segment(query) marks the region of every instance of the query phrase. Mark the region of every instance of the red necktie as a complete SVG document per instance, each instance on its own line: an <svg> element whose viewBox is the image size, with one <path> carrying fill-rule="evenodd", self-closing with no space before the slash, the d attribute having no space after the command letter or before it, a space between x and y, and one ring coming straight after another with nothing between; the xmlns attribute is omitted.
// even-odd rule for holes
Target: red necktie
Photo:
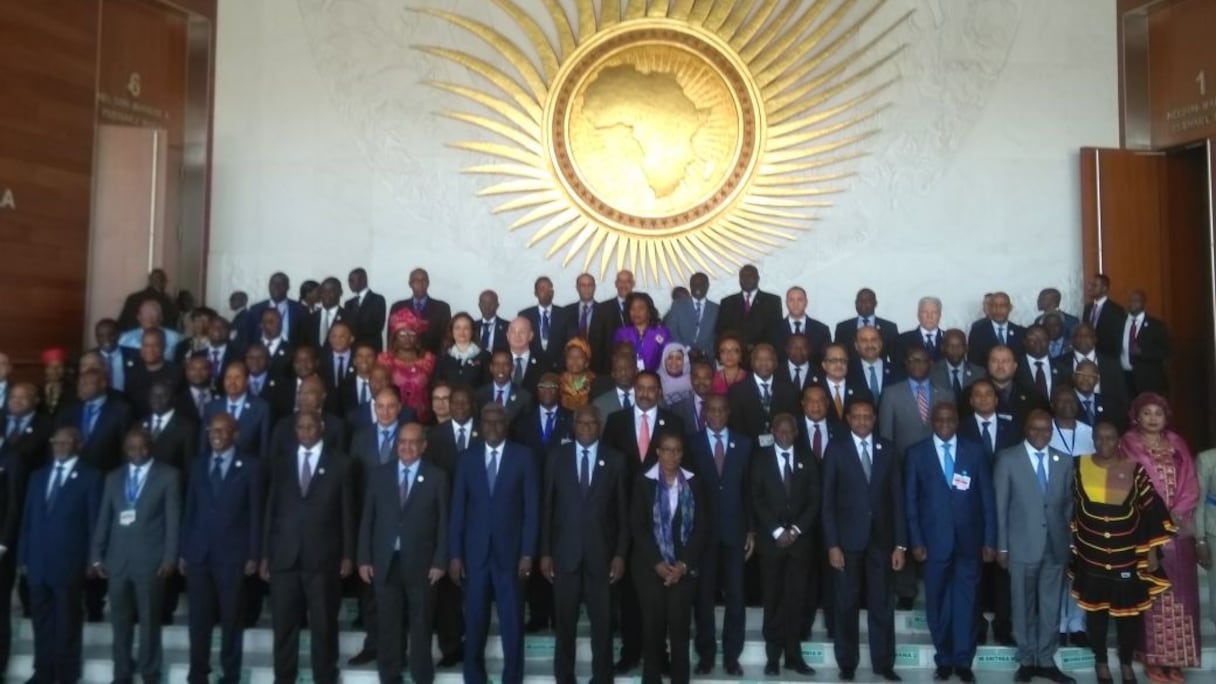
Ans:
<svg viewBox="0 0 1216 684"><path fill-rule="evenodd" d="M752 295L744 292L744 312L745 316L749 314L752 304L751 299Z"/></svg>
<svg viewBox="0 0 1216 684"><path fill-rule="evenodd" d="M647 456L650 444L650 428L648 416L645 412L641 412L641 424L638 436L638 445L640 460L645 461Z"/></svg>
<svg viewBox="0 0 1216 684"><path fill-rule="evenodd" d="M1137 340L1138 336L1138 325L1135 318L1133 316L1129 330L1127 347L1129 356L1130 356Z"/></svg>

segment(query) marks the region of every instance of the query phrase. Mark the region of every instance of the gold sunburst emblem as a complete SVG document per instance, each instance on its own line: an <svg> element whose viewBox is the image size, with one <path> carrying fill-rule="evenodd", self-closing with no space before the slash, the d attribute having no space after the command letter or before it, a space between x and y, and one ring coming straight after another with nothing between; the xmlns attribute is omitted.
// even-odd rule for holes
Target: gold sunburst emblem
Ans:
<svg viewBox="0 0 1216 684"><path fill-rule="evenodd" d="M495 162L468 167L467 172L504 178L479 194L513 197L495 208L495 213L524 212L510 228L535 227L529 246L552 238L548 258L565 249L563 267L582 253L584 271L598 255L601 278L610 265L634 270L640 279L673 281L695 270L726 271L797 236L851 173L831 168L861 156L861 143L875 132L868 124L884 106L875 100L891 82L865 83L903 48L880 47L906 14L862 42L860 36L886 0L626 0L534 0L550 18L551 34L515 0L491 0L527 39L519 45L489 23L450 11L428 8L419 10L465 30L491 48L501 60L494 64L463 50L427 45L418 49L467 68L490 86L480 89L437 80L430 84L491 112L444 111L440 114L494 134L495 141L455 141L454 147L495 158Z"/></svg>

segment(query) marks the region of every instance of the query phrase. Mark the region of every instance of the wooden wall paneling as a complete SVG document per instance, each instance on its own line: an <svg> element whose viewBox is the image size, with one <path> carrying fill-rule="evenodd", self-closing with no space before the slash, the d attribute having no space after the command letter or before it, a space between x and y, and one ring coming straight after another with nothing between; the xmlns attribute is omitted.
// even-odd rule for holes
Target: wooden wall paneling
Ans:
<svg viewBox="0 0 1216 684"><path fill-rule="evenodd" d="M1083 260L1086 278L1098 272L1105 272L1112 279L1112 297L1121 302L1131 289L1142 288L1151 292L1161 292L1164 286L1163 271L1166 246L1163 235L1162 197L1165 183L1164 158L1162 154L1098 148L1086 148L1081 151Z"/></svg>
<svg viewBox="0 0 1216 684"><path fill-rule="evenodd" d="M102 0L101 37L98 60L98 115L101 122L167 130L169 146L182 146L186 95L187 17L175 9L152 0Z"/></svg>
<svg viewBox="0 0 1216 684"><path fill-rule="evenodd" d="M1149 114L1152 125L1152 144L1155 149L1162 149L1216 136L1216 41L1213 37L1213 30L1216 25L1216 0L1181 0L1150 8L1148 15L1148 50Z"/></svg>

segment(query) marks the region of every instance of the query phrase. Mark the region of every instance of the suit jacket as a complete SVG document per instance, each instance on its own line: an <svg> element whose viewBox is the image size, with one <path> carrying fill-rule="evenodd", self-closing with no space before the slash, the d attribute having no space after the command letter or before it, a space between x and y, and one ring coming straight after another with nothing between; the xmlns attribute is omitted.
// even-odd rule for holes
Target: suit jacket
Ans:
<svg viewBox="0 0 1216 684"><path fill-rule="evenodd" d="M152 385L159 382L165 382L169 384L171 393L176 394L180 385L183 375L182 368L166 360L158 370L149 370L144 362L139 358L126 366L124 392L133 410L133 416L136 420L144 418L150 411L149 402L149 395Z"/></svg>
<svg viewBox="0 0 1216 684"><path fill-rule="evenodd" d="M511 383L510 393L505 399L504 405L507 415L508 423L512 422L523 412L533 406L533 397L529 391ZM475 393L474 400L478 414L484 406L496 400L497 389L492 381L479 388Z"/></svg>
<svg viewBox="0 0 1216 684"><path fill-rule="evenodd" d="M810 358L813 366L818 366L822 360L825 347L832 343L831 332L827 325L806 315L802 323L802 334L806 336L810 344ZM788 316L779 320L773 328L769 340L777 352L780 361L783 366L787 358L785 350L788 338L794 334L794 324Z"/></svg>
<svg viewBox="0 0 1216 684"><path fill-rule="evenodd" d="M973 322L968 333L968 361L972 364L986 368L989 354L991 349L1001 344L996 334L993 321L987 318L982 318ZM1020 357L1024 352L1023 342L1025 334L1025 328L1012 322L1007 321L1005 325L1006 331L1006 345L1012 349L1016 357Z"/></svg>
<svg viewBox="0 0 1216 684"><path fill-rule="evenodd" d="M782 469L775 445L758 450L751 459L750 498L752 504L758 552L766 556L787 553L805 557L810 555L812 534L820 513L820 464L812 454L797 448L795 443L791 467L791 476L788 491L784 483ZM793 527L800 531L800 535L793 545L783 550L777 546L773 534L776 530Z"/></svg>
<svg viewBox="0 0 1216 684"><path fill-rule="evenodd" d="M635 480L630 507L630 533L632 541L632 563L635 573L644 568L653 572L653 567L664 560L655 537L653 514L658 481L642 473ZM686 479L693 498L693 524L686 542L677 532L682 529L683 518L679 507L674 511L671 526L673 533L673 551L676 562L683 562L695 577L706 544L712 537L711 523L712 509L708 502L705 486L700 477L687 471Z"/></svg>
<svg viewBox="0 0 1216 684"><path fill-rule="evenodd" d="M217 392L223 392L222 381L224 369L231 363L244 358L244 348L230 341L219 354L219 360L218 367L214 362L214 357L211 349L207 348L201 351L212 365L211 375L212 379L211 388ZM183 359L176 363L183 373L187 360ZM184 379L180 386L186 386Z"/></svg>
<svg viewBox="0 0 1216 684"><path fill-rule="evenodd" d="M1048 478L1047 493L1043 493L1024 444L1018 444L998 453L994 467L994 479L998 524L997 537L998 551L1008 551L1011 562L1038 563L1045 559L1053 559L1056 563L1065 564L1070 560L1071 525L1074 501L1073 493L1074 459L1069 455L1049 447L1044 449Z"/></svg>
<svg viewBox="0 0 1216 684"><path fill-rule="evenodd" d="M607 429L608 419L615 413L623 409L620 400L618 389L614 387L609 391L598 395L592 400L592 404L596 407L599 412L601 424L601 434L605 433ZM627 489L630 487L627 483Z"/></svg>
<svg viewBox="0 0 1216 684"><path fill-rule="evenodd" d="M229 339L231 343L235 344L242 349L246 347L251 339L246 337L249 328L249 309L245 308L237 312L231 316Z"/></svg>
<svg viewBox="0 0 1216 684"><path fill-rule="evenodd" d="M271 571L286 571L296 569L306 572L338 573L342 559L354 561L359 513L356 509L350 459L336 450L326 447L319 450L307 493L301 493L297 456L294 452L275 459L268 466L271 480L266 508L262 546L264 558L269 559Z"/></svg>
<svg viewBox="0 0 1216 684"><path fill-rule="evenodd" d="M959 436L979 444L989 461L990 472L996 455L1005 449L1018 444L1024 439L1019 427L1010 418L1002 417L998 414L993 416L989 428L993 436L991 441L983 439L982 423L974 414L961 416L958 431Z"/></svg>
<svg viewBox="0 0 1216 684"><path fill-rule="evenodd" d="M614 296L595 305L588 332L588 342L592 350L591 368L599 376L609 375L611 368L611 351L616 330L624 325L626 321L617 298ZM575 302L572 325L577 332L579 322L579 303Z"/></svg>
<svg viewBox="0 0 1216 684"><path fill-rule="evenodd" d="M1124 327L1127 314L1125 309L1119 304L1108 298L1100 309L1096 329L1096 345L1097 351L1117 358L1125 344L1124 335ZM1084 308L1081 320L1091 322L1093 307L1093 302L1089 302Z"/></svg>
<svg viewBox="0 0 1216 684"><path fill-rule="evenodd" d="M510 322L496 315L493 320L493 336L489 350L483 346L483 350L490 354L497 351L507 351L509 347L506 335ZM482 335L485 319L476 319L473 328L473 340L480 346L482 346ZM537 327L533 327L534 336L539 334Z"/></svg>
<svg viewBox="0 0 1216 684"><path fill-rule="evenodd" d="M712 541L741 549L748 533L754 531L752 501L753 497L750 485L753 443L747 435L726 429L723 441L724 453L723 469L720 475L714 459L716 439L712 431L706 428L693 434L688 441L686 464L702 479L707 498L713 509L710 525L713 531Z"/></svg>
<svg viewBox="0 0 1216 684"><path fill-rule="evenodd" d="M153 461L171 466L177 471L182 480L183 490L198 453L200 437L199 422L190 414L174 411L172 418L161 429L159 435L152 440L151 453ZM151 433L153 420L151 416L143 421L144 429Z"/></svg>
<svg viewBox="0 0 1216 684"><path fill-rule="evenodd" d="M1129 405L1127 399L1116 394L1107 393L1104 386L1102 392L1094 392L1088 397L1084 397L1078 393L1076 394L1080 411L1076 419L1092 427L1102 420L1112 423L1122 432L1127 429ZM1092 417L1087 413L1086 400L1091 401Z"/></svg>
<svg viewBox="0 0 1216 684"><path fill-rule="evenodd" d="M948 482L940 464L935 439L931 437L909 447L905 461L905 509L910 547L926 547L930 561L945 561L955 557L972 560L980 560L983 547L996 548L996 513L990 461L979 444L964 438L956 439L953 456L955 477L971 478L966 482Z"/></svg>
<svg viewBox="0 0 1216 684"><path fill-rule="evenodd" d="M687 436L691 437L704 427L701 414L704 399L691 394L668 408L683 422ZM613 401L613 413L620 408L618 398L614 393L611 397ZM698 401L702 402L702 406L698 406Z"/></svg>
<svg viewBox="0 0 1216 684"><path fill-rule="evenodd" d="M567 319L568 311L563 307L551 304L550 312L549 339L547 349L542 346L540 313L538 306L531 306L520 311L518 315L529 320L532 324L533 338L531 345L531 357L539 359L543 372L564 370L564 357L565 345L569 338L570 323ZM577 320L573 326L577 330Z"/></svg>
<svg viewBox="0 0 1216 684"><path fill-rule="evenodd" d="M1132 368L1132 380L1137 393L1152 392L1163 394L1169 389L1165 363L1170 354L1170 344L1166 325L1159 319L1145 315L1137 333L1136 344L1138 348L1138 353L1128 353Z"/></svg>
<svg viewBox="0 0 1216 684"><path fill-rule="evenodd" d="M175 567L178 559L179 534L181 527L182 493L180 473L171 466L150 460L143 486L134 502L135 521L124 525L121 516L133 507L126 497L126 488L130 467L125 465L106 475L103 493L90 553L93 563L103 562L107 572L114 576L133 575L139 577L151 577L161 566Z"/></svg>
<svg viewBox="0 0 1216 684"><path fill-rule="evenodd" d="M30 581L62 585L83 580L88 564L89 552L101 499L103 474L79 458L70 474L64 477L60 491L53 505L48 507L47 497L54 471L53 464L43 467L32 475L23 510L20 540L17 547L18 565L26 567Z"/></svg>
<svg viewBox="0 0 1216 684"><path fill-rule="evenodd" d="M906 378L906 374L902 365L894 362L890 356L882 356L882 375L879 379L880 385L880 396L875 396L871 393L876 403L880 404L888 389ZM859 358L852 358L849 365L848 378L850 382L856 386L869 388L868 370L864 361Z"/></svg>
<svg viewBox="0 0 1216 684"><path fill-rule="evenodd" d="M637 425L635 421L636 409L618 411L605 418L605 427L601 442L622 453L625 457L627 478L632 481L642 472L646 471L657 462L657 440L653 437L663 430L672 430L683 433L685 429L683 422L670 411L663 408L656 408L656 417L652 425L652 438L646 454L640 454L637 441Z"/></svg>
<svg viewBox="0 0 1216 684"><path fill-rule="evenodd" d="M35 411L28 416L28 423L22 431L10 438L6 438L0 445L0 461L12 455L21 464L26 480L34 472L45 465L50 459L49 440L54 429L52 419ZM17 419L6 411L0 417L0 436L8 435L9 423ZM18 511L22 504L23 498L17 500ZM24 489L25 480L21 484Z"/></svg>
<svg viewBox="0 0 1216 684"><path fill-rule="evenodd" d="M326 390L325 411L340 415L345 415L344 402L354 400L357 404L357 396L355 390L354 379L357 375L353 362L354 350L350 350L341 379L337 379L337 369L333 351L329 349L323 349L319 355L318 374L324 382Z"/></svg>
<svg viewBox="0 0 1216 684"><path fill-rule="evenodd" d="M272 429L269 451L273 458L278 458L286 452L295 453L298 443L295 433L295 414L278 419ZM322 416L323 424L322 442L326 448L333 449L346 454L346 448L349 443L345 421L336 415L325 412Z"/></svg>
<svg viewBox="0 0 1216 684"><path fill-rule="evenodd" d="M841 424L845 422L845 417L851 405L859 401L866 401L874 403L874 398L867 387L863 384L858 384L846 377L842 393L843 414L836 410L833 382L824 375L819 375L814 378L814 382L825 390L828 395L829 410L828 415L829 422Z"/></svg>
<svg viewBox="0 0 1216 684"><path fill-rule="evenodd" d="M449 553L452 558L462 559L467 568L513 573L522 557L535 558L538 540L541 483L535 459L527 447L509 442L499 445L498 468L494 489L490 492L486 466L486 444L477 442L458 456L452 495L452 510L449 529Z"/></svg>
<svg viewBox="0 0 1216 684"><path fill-rule="evenodd" d="M855 342L860 316L855 316L839 322L835 327L834 338L835 343L844 345L847 349L850 357L856 357ZM873 320L883 342L883 349L892 352L898 353L900 336L898 326L893 322L874 315Z"/></svg>
<svg viewBox="0 0 1216 684"><path fill-rule="evenodd" d="M292 365L296 345L281 340L269 356L267 371L269 377L274 383L267 383L261 396L266 397L281 382L294 378L294 371Z"/></svg>
<svg viewBox="0 0 1216 684"><path fill-rule="evenodd" d="M270 452L271 420L270 409L264 400L247 395L237 418L238 431L235 446L238 453L245 454L252 458L261 458ZM209 403L205 409L202 424L208 426L214 416L228 411L229 401L228 397L220 396ZM206 431L200 433L200 443L199 454L205 456L210 455L211 449L206 437Z"/></svg>
<svg viewBox="0 0 1216 684"><path fill-rule="evenodd" d="M931 419L933 406L940 401L955 402L955 396L950 389L930 384L928 393L929 413L929 420L922 423L916 397L912 389L910 380L906 380L893 385L884 392L884 399L879 406L878 419L878 433L893 443L898 458L902 459L908 447L930 436L933 430Z"/></svg>
<svg viewBox="0 0 1216 684"><path fill-rule="evenodd" d="M698 322L694 300L688 298L676 302L662 321L671 334L672 339L692 348L709 358L714 358L716 351L715 347L717 322L719 315L719 305L707 299L703 301L701 318Z"/></svg>
<svg viewBox="0 0 1216 684"><path fill-rule="evenodd" d="M907 547L904 507L905 496L900 468L891 442L871 434L869 438L872 463L870 481L866 480L857 446L850 431L831 441L826 448L822 465L823 481L823 508L822 513L825 547L838 547L847 552L861 552L871 545L884 553L892 552L897 546Z"/></svg>
<svg viewBox="0 0 1216 684"><path fill-rule="evenodd" d="M770 408L766 413L761 402L761 393L755 375L743 381L731 386L726 394L730 408L729 423L731 430L741 433L755 441L760 435L770 434L772 417L782 413L798 414L799 397L792 384L779 382L777 374L770 378L771 397Z"/></svg>
<svg viewBox="0 0 1216 684"><path fill-rule="evenodd" d="M543 480L544 474L543 468L548 458L549 452L573 441L573 412L558 405L551 409L554 413L554 426L547 444L543 438L542 415L546 409L538 406L523 413L510 425L510 440L527 447L532 453L537 462L538 474Z"/></svg>
<svg viewBox="0 0 1216 684"><path fill-rule="evenodd" d="M813 430L808 424L808 418L801 411L796 417L799 429L797 444L799 449L809 454L814 453L813 444ZM848 428L846 424L832 420L830 413L826 420L826 431L821 431L821 452L818 456L820 462L826 452L826 447L831 440L841 435L848 433Z"/></svg>
<svg viewBox="0 0 1216 684"><path fill-rule="evenodd" d="M122 447L126 434L135 421L129 404L114 393L110 393L104 402L94 423L93 430L86 439L79 455L82 462L108 473L123 462ZM80 428L85 410L84 403L76 400L62 410L58 418L59 427L70 426Z"/></svg>
<svg viewBox="0 0 1216 684"><path fill-rule="evenodd" d="M1035 382L1035 373L1038 368L1032 367L1032 363L1025 354L1017 357L1018 365L1015 376L1015 383L1031 393L1039 403L1050 405L1050 392L1060 383L1059 367L1053 364L1049 358L1042 359L1044 373L1048 380L1048 395L1040 393Z"/></svg>
<svg viewBox="0 0 1216 684"><path fill-rule="evenodd" d="M21 514L26 492L26 485L30 471L26 463L28 457L22 454L19 449L9 448L6 440L0 446L0 517L0 544L10 551L16 548L20 528ZM35 431L31 415L31 425L26 428L22 434L14 435L14 441L22 441L22 437L32 437ZM4 422L6 416L2 416L0 422Z"/></svg>
<svg viewBox="0 0 1216 684"><path fill-rule="evenodd" d="M1094 351L1092 360L1098 365L1099 383L1097 389L1102 395L1122 408L1126 408L1130 403L1130 395L1126 379L1118 357L1112 357ZM1078 361L1077 352L1074 351L1054 360L1056 375L1059 381L1071 383Z"/></svg>
<svg viewBox="0 0 1216 684"><path fill-rule="evenodd" d="M421 460L404 504L400 500L399 462L395 459L373 470L363 504L358 540L357 564L373 566L376 579L383 581L388 577L396 546L400 549L401 570L410 583L424 582L430 568L446 570L448 566L448 533L449 485L446 472Z"/></svg>
<svg viewBox="0 0 1216 684"><path fill-rule="evenodd" d="M261 547L263 530L262 523L265 482L262 476L264 466L261 460L234 452L218 491L214 491L210 481L212 459L200 459L192 465L187 487L186 502L182 523L181 556L189 566L220 568L239 568L249 561L259 561L262 557Z"/></svg>
<svg viewBox="0 0 1216 684"><path fill-rule="evenodd" d="M740 336L745 345L744 354L757 343L770 340L782 317L782 303L777 295L756 289L750 309L745 315L744 308L744 297L741 292L730 295L721 300L715 334L720 337L724 332L733 331Z"/></svg>
<svg viewBox="0 0 1216 684"><path fill-rule="evenodd" d="M371 345L378 352L383 351L383 338L387 315L386 299L382 295L368 290L364 296L361 305L358 297L351 297L342 305L346 322L351 326L357 343Z"/></svg>
<svg viewBox="0 0 1216 684"><path fill-rule="evenodd" d="M453 484L457 460L462 450L458 448L456 428L451 421L445 421L427 429L427 446L424 458L442 469L448 476L448 482ZM466 448L481 439L476 419L470 419L472 426L466 437Z"/></svg>
<svg viewBox="0 0 1216 684"><path fill-rule="evenodd" d="M926 349L929 353L932 360L936 361L942 358L941 350L944 337L942 328L937 328L935 343L931 348L926 346L924 336L921 332L919 327L915 327L911 330L905 331L899 335L895 358L904 359L909 350L917 347Z"/></svg>
<svg viewBox="0 0 1216 684"><path fill-rule="evenodd" d="M474 389L479 388L490 379L488 368L491 358L491 354L483 350L478 355L468 359L459 359L448 354L441 355L437 360L436 379L447 382L452 385L459 385Z"/></svg>
<svg viewBox="0 0 1216 684"><path fill-rule="evenodd" d="M930 380L933 385L950 389L954 391L953 382L954 378L948 361L944 358L934 363L930 376ZM960 390L967 390L974 382L987 376L986 370L984 366L974 364L964 360L961 365L959 377ZM961 404L963 397L963 392L956 392L956 397Z"/></svg>
<svg viewBox="0 0 1216 684"><path fill-rule="evenodd" d="M285 338L294 345L305 343L305 329L308 313L299 302L288 297L285 301L288 312L286 319L282 321L282 333ZM252 305L248 311L245 334L245 340L261 340L261 320L264 312L273 306L271 301L267 299Z"/></svg>
<svg viewBox="0 0 1216 684"><path fill-rule="evenodd" d="M595 459L589 463L590 485L586 493L582 492L579 483L581 447L577 442L569 442L551 450L544 468L543 503L541 513L540 556L553 558L556 573L571 573L586 569L595 575L606 576L612 559L618 557L625 560L629 545L628 496L625 479L626 471L623 455L601 444L596 449Z"/></svg>
<svg viewBox="0 0 1216 684"><path fill-rule="evenodd" d="M793 371L788 359L780 363L775 373L777 380L793 388L800 402L803 391L814 384L816 374L821 371L821 365L809 361L799 374L799 382L795 384Z"/></svg>
<svg viewBox="0 0 1216 684"><path fill-rule="evenodd" d="M1004 389L998 388L997 393L998 404L997 409L997 414L1012 421L1016 431L1020 433L1026 418L1030 412L1036 409L1050 410L1049 402L1039 397L1033 388L1027 389L1015 380ZM970 395L972 387L965 390L967 407L966 414L970 416L973 412L970 408Z"/></svg>
<svg viewBox="0 0 1216 684"><path fill-rule="evenodd" d="M439 354L442 341L447 332L451 316L451 309L448 303L428 296L421 313L421 317L428 322L427 330L419 337L424 348L435 354ZM413 297L397 301L390 308L389 317L402 308L413 306Z"/></svg>

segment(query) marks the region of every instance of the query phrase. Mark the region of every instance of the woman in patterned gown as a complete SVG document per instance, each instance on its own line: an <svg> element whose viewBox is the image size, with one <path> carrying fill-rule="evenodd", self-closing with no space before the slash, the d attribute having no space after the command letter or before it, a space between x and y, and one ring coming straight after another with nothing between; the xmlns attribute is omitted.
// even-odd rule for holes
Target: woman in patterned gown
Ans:
<svg viewBox="0 0 1216 684"><path fill-rule="evenodd" d="M1191 451L1181 436L1169 429L1169 406L1165 398L1154 393L1145 393L1137 396L1130 413L1132 428L1122 437L1121 448L1144 468L1158 493L1165 503L1179 534L1161 548L1161 565L1172 586L1156 599L1144 616L1142 657L1148 677L1155 682L1184 682L1183 668L1197 668L1200 664L1200 612L1198 592L1197 561L1193 528L1193 514L1198 502L1198 484L1195 464Z"/></svg>
<svg viewBox="0 0 1216 684"><path fill-rule="evenodd" d="M1112 618L1115 625L1122 682L1136 682L1132 662L1141 634L1142 614L1152 606L1155 597L1169 589L1169 582L1160 568L1159 555L1161 547L1170 541L1174 527L1165 503L1156 492L1144 467L1120 450L1118 429L1104 421L1094 428L1095 453L1077 458L1074 484L1073 555L1069 571L1072 598L1087 615L1085 622L1089 644L1095 656L1095 671L1100 684L1113 683L1108 661L1107 635Z"/></svg>
<svg viewBox="0 0 1216 684"><path fill-rule="evenodd" d="M425 423L429 420L431 413L429 387L437 365L436 356L421 347L419 337L427 328L428 322L415 314L408 306L393 314L389 321L390 339L390 349L380 354L379 363L390 369L393 385L399 389L402 404L414 410L417 421Z"/></svg>

